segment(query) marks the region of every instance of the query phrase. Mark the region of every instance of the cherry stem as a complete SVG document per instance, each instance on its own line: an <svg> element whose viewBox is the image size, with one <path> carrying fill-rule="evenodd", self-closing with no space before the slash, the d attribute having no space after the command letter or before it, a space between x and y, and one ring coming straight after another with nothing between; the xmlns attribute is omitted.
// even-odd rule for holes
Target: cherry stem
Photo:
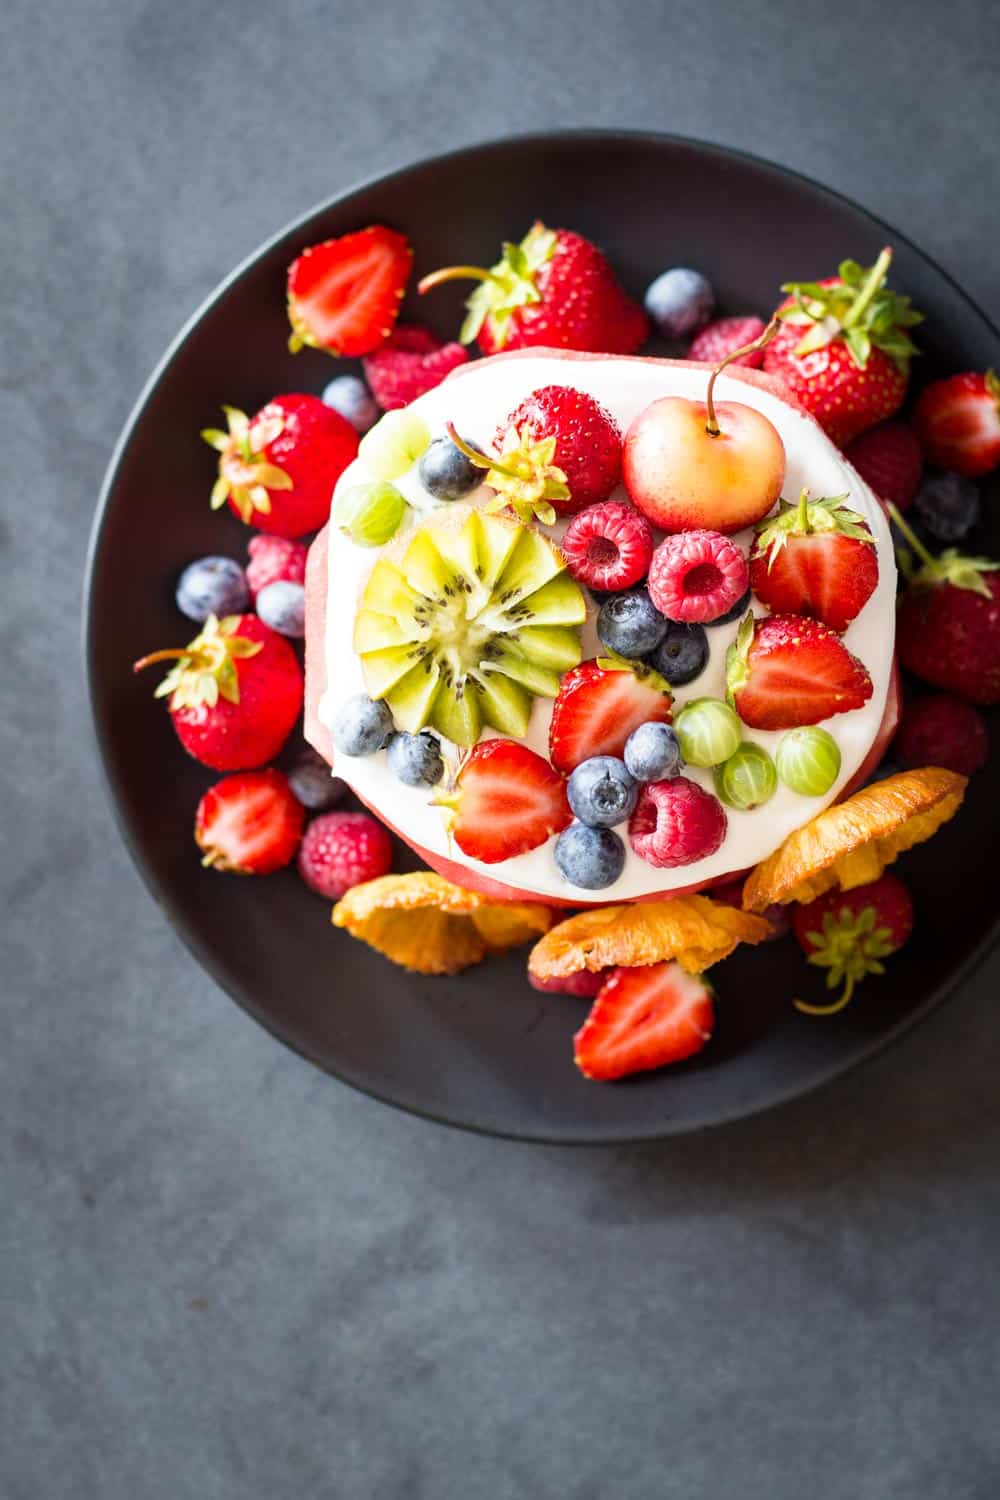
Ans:
<svg viewBox="0 0 1000 1500"><path fill-rule="evenodd" d="M421 296L439 285L456 279L473 279L479 281L494 281L498 279L490 269L471 265L461 265L441 269L429 274L420 280L417 287L418 292Z"/></svg>
<svg viewBox="0 0 1000 1500"><path fill-rule="evenodd" d="M780 326L780 321L775 315L759 336L753 341L730 352L714 369L709 379L706 400L707 415L706 430L711 437L719 436L721 430L718 423L714 403L714 388L717 377L730 363L739 358L762 349L773 339Z"/></svg>
<svg viewBox="0 0 1000 1500"><path fill-rule="evenodd" d="M164 649L150 654L135 662L132 669L134 673L138 673L151 665L165 661L178 659L190 653L184 648L177 648L173 649Z"/></svg>
<svg viewBox="0 0 1000 1500"><path fill-rule="evenodd" d="M874 297L882 286L891 264L893 255L892 248L887 246L883 249L847 313L841 322L842 329L847 329L857 324L864 315Z"/></svg>

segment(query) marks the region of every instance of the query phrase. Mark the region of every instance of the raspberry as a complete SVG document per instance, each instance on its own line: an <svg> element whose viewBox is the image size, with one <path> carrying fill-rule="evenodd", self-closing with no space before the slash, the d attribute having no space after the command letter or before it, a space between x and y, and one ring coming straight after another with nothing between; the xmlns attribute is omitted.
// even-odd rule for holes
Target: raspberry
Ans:
<svg viewBox="0 0 1000 1500"><path fill-rule="evenodd" d="M765 325L761 319L753 316L740 316L720 319L710 323L697 334L689 349L687 357L692 360L716 365L728 356L730 352L757 339L763 333ZM759 349L732 361L733 365L758 369L763 363L765 350Z"/></svg>
<svg viewBox="0 0 1000 1500"><path fill-rule="evenodd" d="M299 873L309 888L328 900L338 900L352 887L384 875L391 869L392 847L390 835L383 825L367 814L356 812L332 812L316 818L309 824L299 849L298 860Z"/></svg>
<svg viewBox="0 0 1000 1500"><path fill-rule="evenodd" d="M882 502L892 502L902 511L906 510L913 500L920 485L923 471L922 453L915 433L904 422L887 422L866 431L847 445L843 453Z"/></svg>
<svg viewBox="0 0 1000 1500"><path fill-rule="evenodd" d="M544 992L552 992L586 998L595 997L609 973L607 969L593 972L585 968L565 977L542 979L528 971L529 984L535 989Z"/></svg>
<svg viewBox="0 0 1000 1500"><path fill-rule="evenodd" d="M688 778L681 776L643 786L628 826L629 837L634 853L656 868L673 868L689 864L709 856L722 845L727 832L727 817L719 800Z"/></svg>
<svg viewBox="0 0 1000 1500"><path fill-rule="evenodd" d="M948 694L922 696L906 704L894 747L895 754L905 769L939 766L969 777L984 766L989 754L989 737L985 720L973 706Z"/></svg>
<svg viewBox="0 0 1000 1500"><path fill-rule="evenodd" d="M251 538L248 549L250 560L246 568L246 578L251 597L254 601L260 591L272 583L282 581L304 584L308 548L301 542L280 537L260 534Z"/></svg>
<svg viewBox="0 0 1000 1500"><path fill-rule="evenodd" d="M716 532L697 529L668 536L653 553L648 582L649 595L657 609L669 619L686 623L709 623L727 613L747 591L749 580L747 559L733 541Z"/></svg>
<svg viewBox="0 0 1000 1500"><path fill-rule="evenodd" d="M576 515L569 523L560 545L569 572L576 580L596 589L609 592L627 589L644 578L649 568L653 547L652 530L646 518L629 504L606 502L592 506Z"/></svg>
<svg viewBox="0 0 1000 1500"><path fill-rule="evenodd" d="M397 326L385 346L362 360L365 376L376 400L384 411L402 408L440 383L450 371L468 360L468 351L458 343L441 344L430 331L418 325Z"/></svg>

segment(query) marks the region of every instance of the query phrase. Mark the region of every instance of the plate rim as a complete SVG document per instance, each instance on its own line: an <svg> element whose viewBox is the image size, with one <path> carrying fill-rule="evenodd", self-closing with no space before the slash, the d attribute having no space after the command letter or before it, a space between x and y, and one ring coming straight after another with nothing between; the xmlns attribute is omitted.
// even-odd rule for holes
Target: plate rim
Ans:
<svg viewBox="0 0 1000 1500"><path fill-rule="evenodd" d="M174 912L162 878L141 853L123 812L111 768L110 737L97 707L94 574L110 503L121 465L148 405L179 351L205 318L239 280L284 239L356 195L377 188L386 188L416 169L426 169L494 150L592 141L630 145L689 147L725 160L736 159L800 183L864 216L931 267L1000 344L1000 328L946 268L905 234L856 199L796 168L742 148L681 133L641 129L567 127L477 138L443 152L408 159L394 167L369 174L297 215L261 242L214 286L184 321L151 370L122 425L103 474L86 547L81 608L81 649L91 740L101 784L115 826L145 888L185 947L223 992L272 1037L320 1071L373 1100L408 1115L482 1137L522 1144L587 1148L643 1144L694 1135L752 1119L824 1089L902 1040L977 971L1000 939L1000 915L964 958L915 1008L843 1060L822 1067L759 1102L677 1122L666 1119L648 1130L600 1125L594 1135L577 1131L572 1136L544 1130L517 1131L455 1117L408 1099L402 1091L390 1096L320 1057L282 1030L266 1009L223 976L214 954L185 919Z"/></svg>

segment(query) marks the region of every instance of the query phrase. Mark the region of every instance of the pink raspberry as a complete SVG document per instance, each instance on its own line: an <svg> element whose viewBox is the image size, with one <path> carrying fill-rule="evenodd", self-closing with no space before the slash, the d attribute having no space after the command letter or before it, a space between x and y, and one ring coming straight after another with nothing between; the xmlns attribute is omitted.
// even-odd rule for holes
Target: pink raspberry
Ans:
<svg viewBox="0 0 1000 1500"><path fill-rule="evenodd" d="M710 856L723 844L727 829L726 813L717 798L686 777L680 776L667 781L654 782L643 786L628 825L629 837L634 853L656 868L673 868L686 865Z"/></svg>
<svg viewBox="0 0 1000 1500"><path fill-rule="evenodd" d="M649 572L648 589L651 600L659 611L669 619L686 623L707 623L718 619L738 603L749 587L749 570L745 556L732 540L714 531L696 530L669 535L654 551Z"/></svg>
<svg viewBox="0 0 1000 1500"><path fill-rule="evenodd" d="M250 559L245 571L251 597L254 601L260 591L272 583L282 581L304 584L308 548L302 542L271 535L258 534L251 538L248 548Z"/></svg>
<svg viewBox="0 0 1000 1500"><path fill-rule="evenodd" d="M586 998L595 997L607 977L609 970L591 971L584 969L564 977L548 979L539 979L528 970L529 984L538 991L559 993Z"/></svg>
<svg viewBox="0 0 1000 1500"><path fill-rule="evenodd" d="M468 360L468 351L458 343L441 344L434 334L420 325L397 325L386 344L362 361L364 373L375 399L384 411L402 408L440 383L450 371Z"/></svg>
<svg viewBox="0 0 1000 1500"><path fill-rule="evenodd" d="M569 572L578 581L597 590L610 592L627 589L644 578L649 568L653 547L652 529L646 518L631 505L615 502L604 502L585 509L570 521L560 545Z"/></svg>
<svg viewBox="0 0 1000 1500"><path fill-rule="evenodd" d="M720 319L710 323L699 332L690 346L687 358L716 366L734 350L754 341L764 332L765 323L755 316L739 316ZM764 349L743 356L732 362L736 366L759 368L764 362Z"/></svg>
<svg viewBox="0 0 1000 1500"><path fill-rule="evenodd" d="M382 824L367 814L358 812L332 812L316 818L309 824L298 851L298 870L304 882L319 895L329 900L338 900L352 887L389 873L392 862L392 845L389 833Z"/></svg>
<svg viewBox="0 0 1000 1500"><path fill-rule="evenodd" d="M943 767L969 777L983 767L989 755L989 733L984 718L972 705L946 694L921 696L905 705L894 748L896 756L905 769L917 769L929 766Z"/></svg>

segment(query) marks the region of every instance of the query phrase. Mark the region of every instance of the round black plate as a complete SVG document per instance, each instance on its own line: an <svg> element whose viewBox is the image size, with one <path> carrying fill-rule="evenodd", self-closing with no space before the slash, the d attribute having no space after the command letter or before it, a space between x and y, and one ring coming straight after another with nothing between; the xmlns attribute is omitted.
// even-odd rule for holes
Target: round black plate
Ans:
<svg viewBox="0 0 1000 1500"><path fill-rule="evenodd" d="M405 230L415 247L417 276L443 263L490 261L502 240L520 237L535 217L573 228L600 243L635 294L666 264L694 264L710 276L725 311L770 311L782 280L828 273L846 255L870 264L886 241L896 246L894 281L926 311L920 379L941 368L984 367L997 360L998 333L955 284L923 254L864 210L797 174L721 148L662 136L574 132L517 139L465 149L366 184L311 213L257 252L219 288L170 348L141 397L111 463L93 533L86 608L86 653L97 738L123 833L150 887L191 949L224 988L280 1039L342 1079L398 1106L472 1129L531 1140L590 1143L661 1137L735 1119L810 1089L865 1058L930 1010L987 949L998 921L993 886L977 873L1000 841L999 765L976 778L961 816L903 863L920 913L915 937L846 1013L825 1022L796 1013L790 999L816 983L791 941L737 954L716 972L719 1029L709 1048L693 1063L616 1086L588 1085L573 1066L571 1040L586 1003L529 989L522 952L452 979L422 979L400 971L328 924L328 909L289 872L261 881L226 878L201 870L191 838L193 810L212 774L182 754L151 681L131 676L133 658L192 633L173 605L172 584L185 561L210 551L243 556L247 532L233 517L211 514L207 502L215 459L197 435L227 401L251 412L278 390L320 391L337 366L321 352L288 355L284 270L301 247L376 221ZM448 287L422 303L412 296L403 312L453 336L464 291Z"/></svg>

